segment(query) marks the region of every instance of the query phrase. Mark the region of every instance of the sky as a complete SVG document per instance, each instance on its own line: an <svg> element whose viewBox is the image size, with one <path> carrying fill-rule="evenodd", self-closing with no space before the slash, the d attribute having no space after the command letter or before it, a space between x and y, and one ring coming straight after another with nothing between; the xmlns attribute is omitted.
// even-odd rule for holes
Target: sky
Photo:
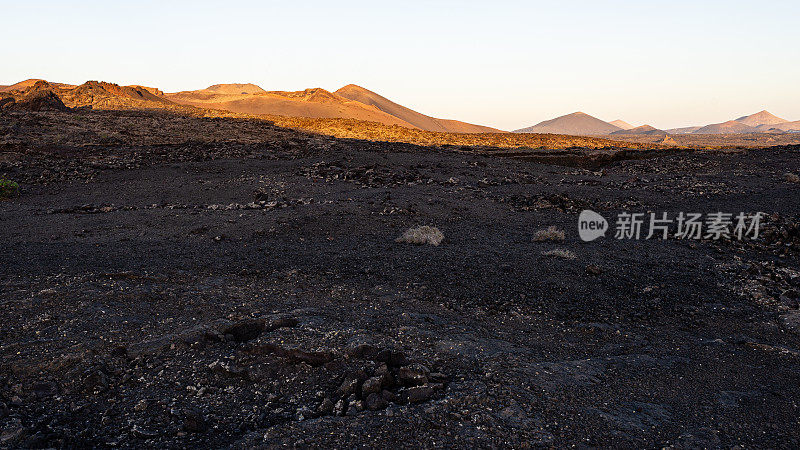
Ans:
<svg viewBox="0 0 800 450"><path fill-rule="evenodd" d="M737 1L431 1L376 2L372 1L145 1L129 2L0 0L3 22L0 32L0 84L11 84L31 77L74 84L95 80L151 86L170 92L199 89L218 83L252 82L268 90L299 90L315 86L333 90L353 82L421 113L513 130L579 110L608 121L622 119L636 125L649 124L661 129L721 122L765 109L787 120L800 120L800 4L797 0Z"/></svg>

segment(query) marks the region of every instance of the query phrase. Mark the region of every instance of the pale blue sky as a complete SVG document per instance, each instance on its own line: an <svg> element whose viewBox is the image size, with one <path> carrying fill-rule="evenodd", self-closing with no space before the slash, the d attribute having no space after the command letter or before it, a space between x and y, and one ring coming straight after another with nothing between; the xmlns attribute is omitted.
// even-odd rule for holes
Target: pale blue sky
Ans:
<svg viewBox="0 0 800 450"><path fill-rule="evenodd" d="M623 119L637 125L645 123L662 128L719 122L765 109L789 120L800 120L800 2L794 1L488 1L392 2L388 5L373 1L214 2L154 1L125 2L0 0L3 22L0 33L0 84L9 84L31 77L78 84L90 79L154 86L166 91L189 90L226 82L253 82L269 90L297 90L313 86L333 90L354 82L422 113L510 129L520 128L563 114L581 110L605 120Z"/></svg>

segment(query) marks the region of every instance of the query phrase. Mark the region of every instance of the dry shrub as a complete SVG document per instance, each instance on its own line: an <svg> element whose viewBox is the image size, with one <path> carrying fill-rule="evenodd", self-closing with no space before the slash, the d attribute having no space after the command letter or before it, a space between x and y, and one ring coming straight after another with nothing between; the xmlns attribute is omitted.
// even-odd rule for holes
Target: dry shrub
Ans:
<svg viewBox="0 0 800 450"><path fill-rule="evenodd" d="M792 183L800 183L800 178L797 174L791 173L787 173L783 176L785 181Z"/></svg>
<svg viewBox="0 0 800 450"><path fill-rule="evenodd" d="M411 228L404 232L400 237L396 239L396 242L401 242L414 244L418 245L429 244L437 247L444 239L444 235L438 228L429 226L421 226L419 227Z"/></svg>
<svg viewBox="0 0 800 450"><path fill-rule="evenodd" d="M551 241L556 242L563 241L565 238L565 232L561 230L554 226L547 227L549 228L539 230L533 235L533 240L537 242Z"/></svg>
<svg viewBox="0 0 800 450"><path fill-rule="evenodd" d="M541 254L545 256L550 256L557 257L565 259L576 259L577 257L572 251L564 249L554 249L546 251Z"/></svg>

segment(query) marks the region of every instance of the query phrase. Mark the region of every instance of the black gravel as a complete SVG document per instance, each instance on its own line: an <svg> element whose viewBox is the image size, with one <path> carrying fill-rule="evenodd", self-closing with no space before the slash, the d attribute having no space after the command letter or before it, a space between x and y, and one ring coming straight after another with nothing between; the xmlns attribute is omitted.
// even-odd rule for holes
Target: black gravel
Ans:
<svg viewBox="0 0 800 450"><path fill-rule="evenodd" d="M800 173L800 148L780 148L734 152L688 152L582 166L579 151L567 166L405 145L335 140L298 134L291 144L191 143L162 146L96 146L76 148L0 148L0 177L20 182L20 197L0 202L0 446L7 447L362 447L728 447L796 448L800 443L800 314L798 310L800 185L785 180L784 173ZM619 212L766 212L764 234L756 242L631 241L608 238L585 244L577 237L577 214L588 207L611 219ZM436 225L446 237L439 247L394 242L408 227ZM534 232L553 225L567 232L564 242L533 242ZM561 259L541 254L558 247L574 252L576 259Z"/></svg>

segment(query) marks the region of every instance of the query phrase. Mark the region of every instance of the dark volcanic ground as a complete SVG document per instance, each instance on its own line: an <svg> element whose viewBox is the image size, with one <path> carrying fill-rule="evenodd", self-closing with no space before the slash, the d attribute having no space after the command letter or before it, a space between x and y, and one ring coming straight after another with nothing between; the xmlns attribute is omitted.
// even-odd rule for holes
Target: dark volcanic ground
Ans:
<svg viewBox="0 0 800 450"><path fill-rule="evenodd" d="M496 447L504 446L731 447L796 448L800 443L800 314L798 310L800 185L783 179L786 172L800 173L800 151L790 148L728 153L698 152L616 162L587 169L395 144L342 141L276 130L276 138L258 143L210 142L141 146L113 143L80 147L36 144L36 123L5 116L6 147L0 146L0 176L20 182L22 195L0 204L0 446L51 447L311 446ZM665 241L618 241L611 237L584 244L577 236L577 214L587 207L613 219L618 212L765 212L770 215L757 242ZM394 242L405 229L419 225L436 225L446 237L439 247ZM552 224L566 231L565 242L533 242L533 233ZM562 259L541 254L556 247L573 251L576 259ZM191 126L201 130L212 122L195 118Z"/></svg>

